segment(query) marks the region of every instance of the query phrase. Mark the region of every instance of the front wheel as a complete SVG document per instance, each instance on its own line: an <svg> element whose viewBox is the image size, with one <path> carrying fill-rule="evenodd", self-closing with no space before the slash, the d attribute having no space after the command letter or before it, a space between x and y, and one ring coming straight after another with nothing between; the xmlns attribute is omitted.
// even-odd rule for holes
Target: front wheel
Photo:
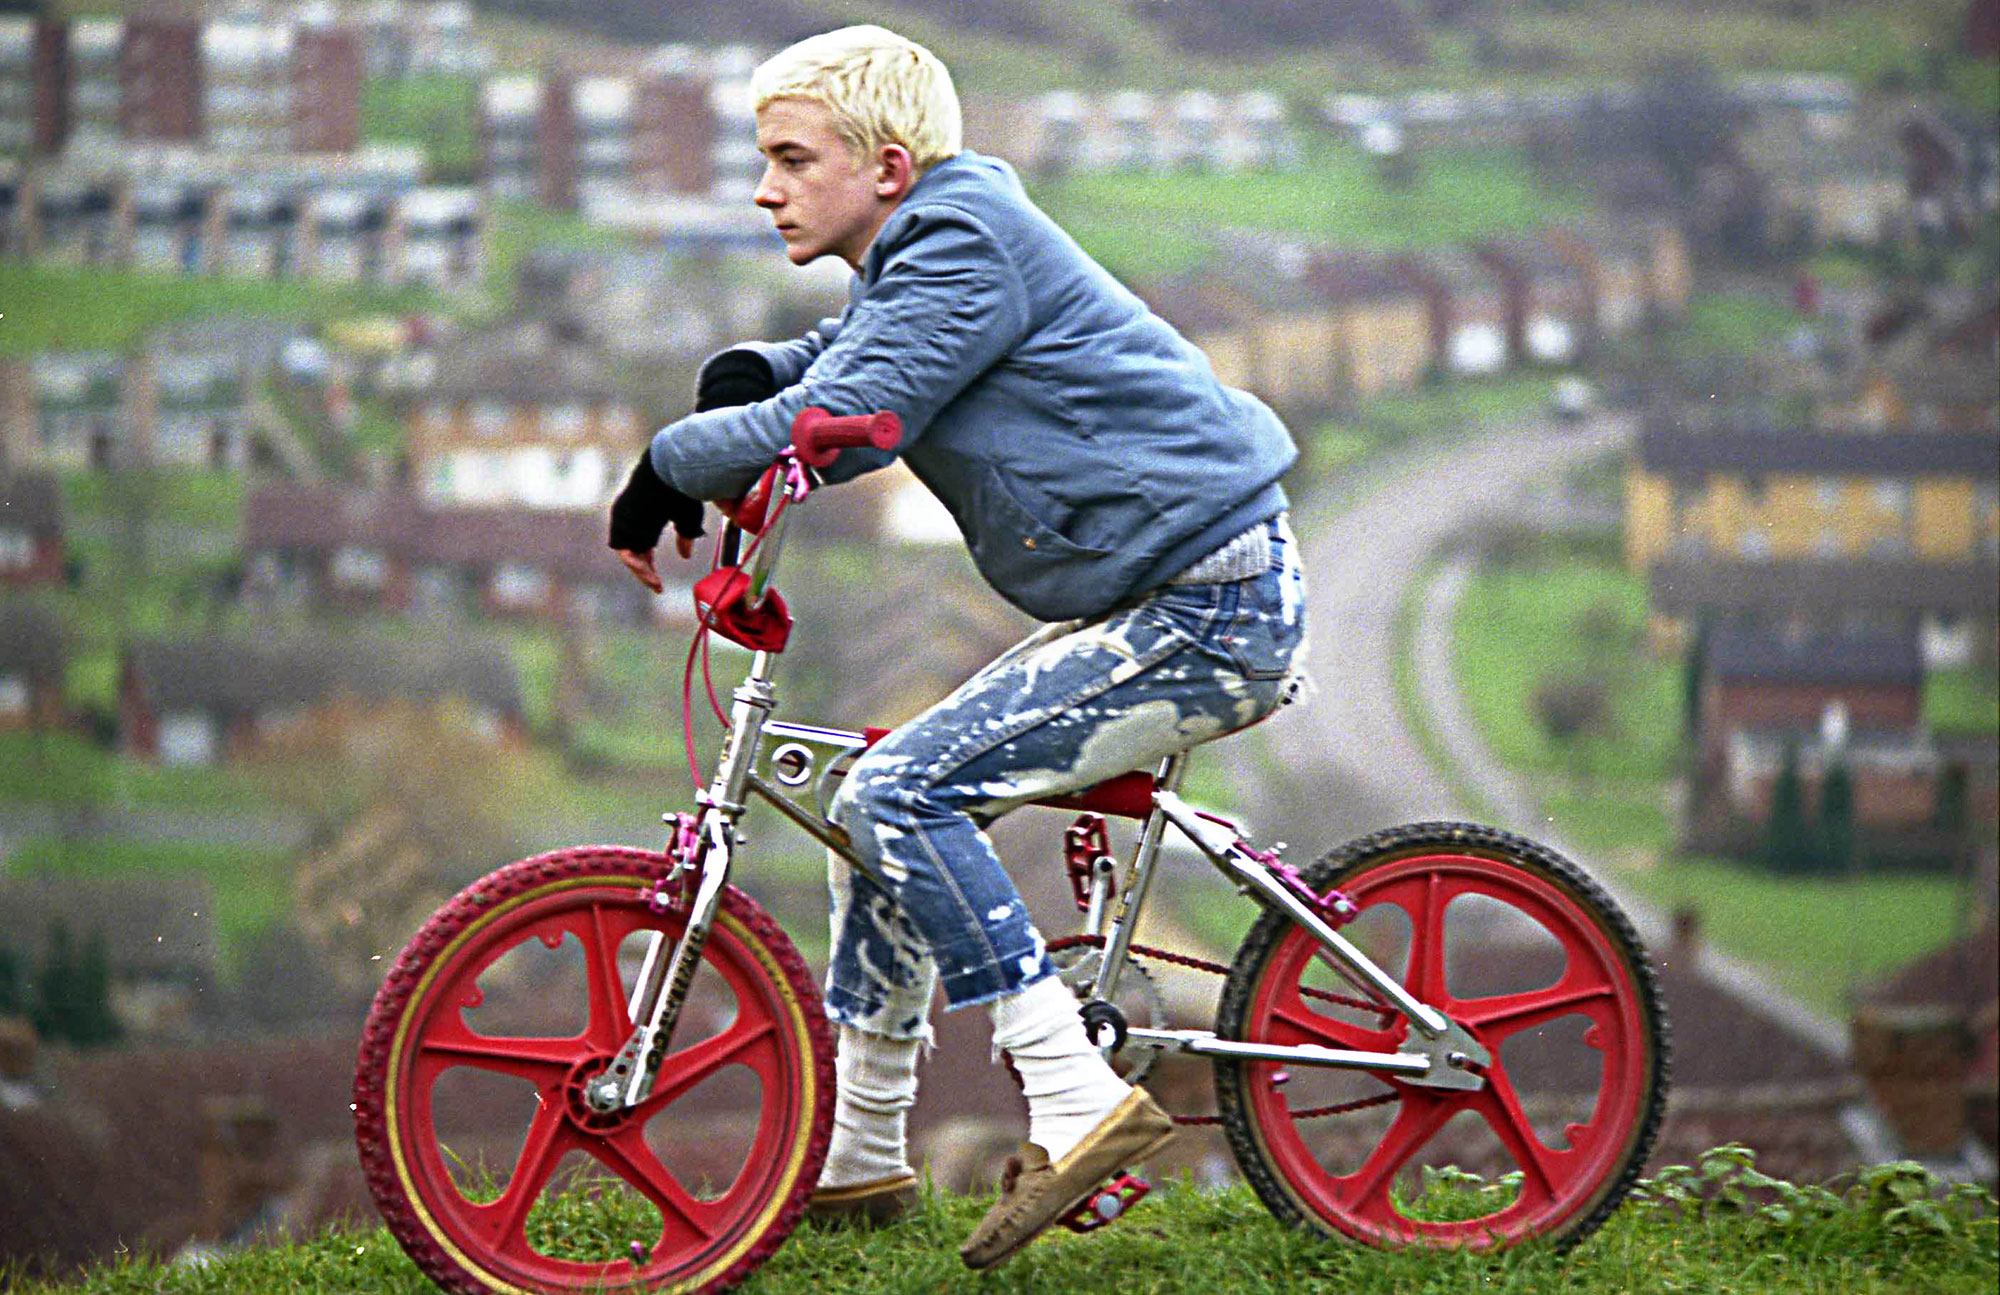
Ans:
<svg viewBox="0 0 2000 1295"><path fill-rule="evenodd" d="M428 1277L452 1292L720 1290L743 1279L789 1235L817 1178L832 1121L832 1043L815 985L802 959L766 912L732 886L725 890L674 1038L648 1099L626 1112L600 1113L583 1100L585 1086L613 1060L629 1034L626 994L652 932L679 938L685 909L653 898L670 865L665 856L612 846L559 851L509 865L471 885L429 920L403 952L378 993L364 1030L355 1082L357 1140L368 1185L390 1231Z"/></svg>
<svg viewBox="0 0 2000 1295"><path fill-rule="evenodd" d="M1303 874L1313 889L1340 888L1361 910L1344 934L1415 996L1464 1026L1493 1056L1476 1092L1420 1087L1382 1074L1263 1062L1216 1062L1218 1105L1236 1160L1264 1203L1282 1220L1371 1244L1502 1247L1537 1238L1562 1248L1578 1243L1611 1214L1637 1177L1659 1129L1668 1072L1668 1027L1651 968L1627 917L1587 874L1551 850L1504 832L1465 824L1433 823L1397 828L1358 840L1321 859ZM1338 973L1310 933L1273 911L1255 923L1237 954L1219 1006L1217 1032L1224 1038L1393 1052L1408 1035L1409 1025L1372 992Z"/></svg>

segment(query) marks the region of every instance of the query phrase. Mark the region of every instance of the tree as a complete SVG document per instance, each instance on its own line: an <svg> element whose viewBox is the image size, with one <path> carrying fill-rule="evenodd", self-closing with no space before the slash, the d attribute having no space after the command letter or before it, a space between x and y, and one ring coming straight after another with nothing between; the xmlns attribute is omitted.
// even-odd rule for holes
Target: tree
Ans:
<svg viewBox="0 0 2000 1295"><path fill-rule="evenodd" d="M24 1007L16 959L11 949L0 944L0 1016L19 1015Z"/></svg>
<svg viewBox="0 0 2000 1295"><path fill-rule="evenodd" d="M50 927L47 954L41 974L34 987L35 993L30 1016L37 1033L45 1039L67 1039L77 1012L77 970L70 932L66 923L58 921Z"/></svg>
<svg viewBox="0 0 2000 1295"><path fill-rule="evenodd" d="M1857 838L1855 818L1855 795L1852 775L1844 759L1835 759L1826 769L1821 782L1818 818L1818 863L1828 872L1845 873L1852 869L1857 859Z"/></svg>
<svg viewBox="0 0 2000 1295"><path fill-rule="evenodd" d="M1776 872L1798 873L1812 870L1817 853L1805 810L1803 785L1799 764L1799 752L1795 743L1786 742L1782 755L1780 769L1773 787L1771 804L1765 825L1763 856L1765 863Z"/></svg>
<svg viewBox="0 0 2000 1295"><path fill-rule="evenodd" d="M122 1032L110 1004L111 967L107 944L102 930L98 929L86 940L75 974L75 1013L69 1036L72 1042L80 1046L97 1046L115 1041Z"/></svg>

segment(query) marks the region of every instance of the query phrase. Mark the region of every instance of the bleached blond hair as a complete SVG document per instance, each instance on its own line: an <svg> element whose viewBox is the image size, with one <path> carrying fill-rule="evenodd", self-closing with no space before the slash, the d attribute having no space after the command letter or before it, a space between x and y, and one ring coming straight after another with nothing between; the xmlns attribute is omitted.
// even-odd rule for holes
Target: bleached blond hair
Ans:
<svg viewBox="0 0 2000 1295"><path fill-rule="evenodd" d="M779 52L753 70L750 86L753 113L778 99L800 99L823 104L831 111L839 136L862 159L883 145L898 144L909 150L918 174L961 151L962 111L947 67L924 47L877 25L856 25L810 37Z"/></svg>

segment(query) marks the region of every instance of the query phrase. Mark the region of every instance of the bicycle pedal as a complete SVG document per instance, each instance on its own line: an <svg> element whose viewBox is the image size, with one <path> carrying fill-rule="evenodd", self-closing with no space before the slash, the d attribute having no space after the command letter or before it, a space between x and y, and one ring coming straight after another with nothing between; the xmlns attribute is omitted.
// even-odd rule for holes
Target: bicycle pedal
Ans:
<svg viewBox="0 0 2000 1295"><path fill-rule="evenodd" d="M1150 1192L1150 1184L1127 1173L1122 1173L1116 1178L1108 1181L1060 1220L1065 1227L1079 1234L1097 1230L1119 1219Z"/></svg>

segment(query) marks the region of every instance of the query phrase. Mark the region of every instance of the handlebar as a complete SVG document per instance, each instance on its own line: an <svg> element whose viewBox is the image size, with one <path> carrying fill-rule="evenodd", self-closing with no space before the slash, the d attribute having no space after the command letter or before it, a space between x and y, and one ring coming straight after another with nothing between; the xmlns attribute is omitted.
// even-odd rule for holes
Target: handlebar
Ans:
<svg viewBox="0 0 2000 1295"><path fill-rule="evenodd" d="M888 409L865 415L837 416L816 405L801 410L792 423L792 442L801 460L810 467L821 468L831 465L841 449L868 446L883 450L893 449L900 441L902 428L899 416Z"/></svg>

